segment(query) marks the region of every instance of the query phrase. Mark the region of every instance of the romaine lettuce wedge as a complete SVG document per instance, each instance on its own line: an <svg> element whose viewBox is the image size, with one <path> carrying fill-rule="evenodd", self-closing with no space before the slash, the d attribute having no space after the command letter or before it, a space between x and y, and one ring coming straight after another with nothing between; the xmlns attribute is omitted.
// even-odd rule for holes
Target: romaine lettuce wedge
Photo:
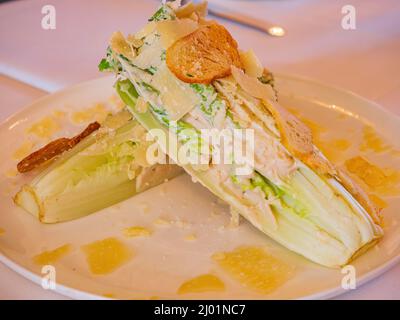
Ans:
<svg viewBox="0 0 400 320"><path fill-rule="evenodd" d="M276 198L270 205L272 213L276 220L276 225L272 224L267 212L269 209L257 206L231 192L230 188L221 183L215 170L210 169L206 171L194 169L191 165L183 165L184 170L218 197L227 203L260 230L284 246L320 264L331 267L336 267L346 264L359 252L360 248L366 248L374 244L382 234L381 229L375 225L364 209L354 210L349 203L355 201L350 194L341 193L337 190L332 189L329 183L304 166L289 180L280 187L274 184L266 178L257 173L250 189L260 188L265 194L265 198ZM157 117L149 110L143 113L135 109L135 105L129 103L125 96L125 101L137 120L148 130L154 129L163 130L168 137L168 129L158 121ZM124 79L124 89L125 93L136 90ZM164 152L168 152L168 139L165 145L159 145ZM121 87L118 82L116 88L124 100L124 95L121 91ZM176 154L169 153L170 157L177 162L178 158ZM247 183L244 186L240 185L241 190L249 188Z"/></svg>
<svg viewBox="0 0 400 320"><path fill-rule="evenodd" d="M63 154L28 184L23 186L14 198L16 204L39 219L43 223L57 223L79 218L120 202L176 176L181 173L181 169L175 165L147 164L146 159L146 150L150 143L145 140L145 131L127 110L108 118L102 128L82 141L72 149Z"/></svg>
<svg viewBox="0 0 400 320"><path fill-rule="evenodd" d="M200 12L174 11L166 4L160 12L168 12L159 23L155 18L139 34L127 36L127 44L132 37L143 41L143 45L136 47L131 46L130 58L124 56L125 45L110 46L107 56L119 65L113 69L119 77L115 86L117 91L135 117L146 130L163 132L166 139L158 140L161 149L197 181L231 206L234 212L238 212L260 230L282 245L319 264L330 267L338 267L347 263L379 240L384 235L376 214L368 211L344 186L336 170L312 143L308 128L277 103L273 81L267 81L262 67L255 60L251 73L262 72L262 76L255 76L231 65L231 74L206 83L194 83L191 73L183 78L191 80L185 82L171 71L176 67L188 68L188 64L170 67L165 60L165 53L170 47L162 47L173 36L176 43L182 40L183 55L189 52L195 56L201 49L203 54L214 51L215 56L202 56L203 61L215 62L215 57L227 47L210 49L201 42L218 45L218 41L206 41L207 24ZM191 138L201 143L195 133L205 129L251 129L254 133L254 150L255 160L250 173L243 176L236 175L237 162L218 164L211 162L204 166L179 162L178 150L189 141L179 136L183 127L194 129ZM179 28L190 19L198 22L198 35L191 37ZM201 65L198 60L193 59L193 69L198 75ZM210 148L212 158L217 146L212 144ZM206 65L203 72L213 73ZM178 148L170 148L177 140ZM288 137L292 139L292 145L287 143ZM303 140L306 151L301 150ZM178 33L185 34L179 39ZM219 26L213 30L222 30ZM151 66L152 72L146 72ZM171 20L168 25L164 20Z"/></svg>

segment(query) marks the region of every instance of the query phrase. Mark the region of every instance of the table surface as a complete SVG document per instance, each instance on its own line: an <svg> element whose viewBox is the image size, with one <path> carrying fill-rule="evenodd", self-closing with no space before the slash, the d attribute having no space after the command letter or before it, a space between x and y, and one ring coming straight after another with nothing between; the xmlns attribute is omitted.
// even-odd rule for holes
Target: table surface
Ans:
<svg viewBox="0 0 400 320"><path fill-rule="evenodd" d="M287 28L287 36L280 38L271 38L258 31L224 21L243 49L253 48L264 64L274 71L295 74L312 78L352 91L377 102L390 111L400 115L400 76L400 1L394 0L379 1L367 0L351 0L356 10L356 30L345 30L341 27L342 7L347 4L347 0L291 0L269 1L210 0L228 8L279 24ZM97 63L102 57L110 34L116 29L126 33L139 29L157 6L157 2L147 0L99 0L95 3L88 0L24 0L0 4L0 94L0 121L41 96L69 85L101 76L97 69ZM65 297L50 291L46 291L0 264L0 299L65 299ZM341 299L400 299L400 264L368 284L337 297ZM56 30L43 30L41 26L41 8L49 3L56 8Z"/></svg>

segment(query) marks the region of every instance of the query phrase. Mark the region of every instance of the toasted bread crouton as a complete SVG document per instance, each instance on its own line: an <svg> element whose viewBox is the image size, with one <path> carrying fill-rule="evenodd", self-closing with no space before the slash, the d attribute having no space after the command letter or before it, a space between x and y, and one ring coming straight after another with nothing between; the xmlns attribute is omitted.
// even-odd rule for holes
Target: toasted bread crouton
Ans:
<svg viewBox="0 0 400 320"><path fill-rule="evenodd" d="M93 122L82 132L78 135L72 138L60 138L53 141L49 143L40 149L27 156L23 160L18 163L17 168L20 173L25 173L30 171L38 167L57 156L72 148L89 135L100 128L100 124L97 122Z"/></svg>
<svg viewBox="0 0 400 320"><path fill-rule="evenodd" d="M231 64L241 69L241 62L237 44L228 31L222 26L214 22L202 26L194 32L176 41L172 46L168 48L166 55L166 60L168 67L175 76L181 80L188 83L204 83L208 84L216 79L225 77L231 74Z"/></svg>

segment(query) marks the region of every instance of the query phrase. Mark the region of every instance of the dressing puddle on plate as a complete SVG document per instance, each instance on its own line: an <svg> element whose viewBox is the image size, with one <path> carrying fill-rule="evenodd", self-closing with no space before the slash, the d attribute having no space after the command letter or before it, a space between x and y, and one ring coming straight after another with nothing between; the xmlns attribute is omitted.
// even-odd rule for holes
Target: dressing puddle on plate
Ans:
<svg viewBox="0 0 400 320"><path fill-rule="evenodd" d="M295 274L294 268L270 255L261 247L240 247L230 252L223 252L214 254L212 258L224 271L245 286L262 294L267 294L272 292L282 285Z"/></svg>
<svg viewBox="0 0 400 320"><path fill-rule="evenodd" d="M178 290L178 294L183 295L189 293L200 293L220 291L225 291L225 285L221 279L214 275L210 274L205 274L188 280L181 285Z"/></svg>
<svg viewBox="0 0 400 320"><path fill-rule="evenodd" d="M55 249L47 251L45 251L35 256L34 256L33 260L36 264L41 265L50 265L55 263L64 256L68 254L71 250L71 245L67 244L66 244Z"/></svg>
<svg viewBox="0 0 400 320"><path fill-rule="evenodd" d="M85 254L88 265L91 272L96 275L102 275L106 274L111 273L121 266L127 263L134 255L133 250L128 247L123 243L119 240L115 238L107 238L107 239L95 241L95 242L82 246L82 249Z"/></svg>

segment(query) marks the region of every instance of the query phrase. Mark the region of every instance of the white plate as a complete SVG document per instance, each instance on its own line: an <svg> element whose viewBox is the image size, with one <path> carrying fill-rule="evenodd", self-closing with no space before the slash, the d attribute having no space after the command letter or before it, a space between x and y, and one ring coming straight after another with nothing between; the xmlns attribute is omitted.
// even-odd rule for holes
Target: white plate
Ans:
<svg viewBox="0 0 400 320"><path fill-rule="evenodd" d="M228 209L200 185L192 183L189 177L184 175L115 206L79 220L55 225L44 225L14 205L11 197L28 177L9 177L9 170L15 167L17 160L13 159L13 152L30 136L25 132L34 123L56 110L66 110L71 113L99 102L110 104L110 98L113 94L113 78L101 78L69 88L41 99L5 121L0 127L0 140L3 160L0 164L0 227L6 231L0 238L0 261L27 278L41 284L41 268L32 261L33 256L68 243L74 249L55 264L57 273L57 291L73 298L100 298L109 297L133 299L162 298L259 299L328 298L344 292L341 286L343 275L340 270L328 269L314 264L276 244L243 220L238 228L228 228L230 218ZM311 81L289 76L277 76L277 83L282 104L324 127L324 139L330 140L333 136L349 140L353 145L344 152L335 154L335 159L338 163L360 152L359 147L362 129L366 123L375 126L388 143L394 145L396 137L400 136L400 119L386 112L374 103L347 92ZM212 261L211 255L216 252L231 250L240 245L255 245L264 247L271 255L294 266L296 270L294 277L268 295L262 295L231 278ZM353 262L356 269L358 286L386 271L400 260L399 196L385 197L388 206L384 211L386 236L377 246ZM112 236L119 239L135 252L134 258L114 272L104 276L95 276L90 273L81 245ZM224 281L226 291L183 295L177 295L177 289L185 281L203 273L213 273ZM362 153L379 165L399 168L398 154L391 149L380 154ZM148 238L123 238L122 229L135 225L141 225L152 229L154 233ZM80 130L69 124L54 136L72 135ZM153 222L160 217L174 222L169 227L160 227ZM195 233L197 240L187 241L184 237ZM39 144L46 142L35 138Z"/></svg>

